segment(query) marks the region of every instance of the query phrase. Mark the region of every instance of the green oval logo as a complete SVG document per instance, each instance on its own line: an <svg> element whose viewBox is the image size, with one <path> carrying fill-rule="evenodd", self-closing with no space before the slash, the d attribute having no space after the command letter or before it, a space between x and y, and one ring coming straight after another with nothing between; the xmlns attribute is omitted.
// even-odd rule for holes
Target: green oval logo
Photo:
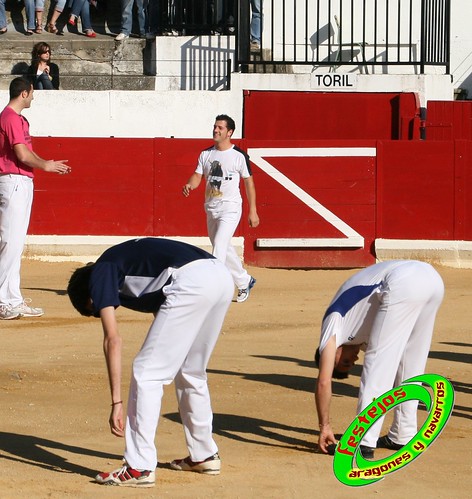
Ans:
<svg viewBox="0 0 472 499"><path fill-rule="evenodd" d="M454 388L448 379L436 374L424 374L404 381L401 385L385 393L376 399L358 415L344 433L336 448L333 465L335 475L339 481L349 486L363 486L371 484L383 479L386 475L403 468L423 453L440 434L447 422L452 412L454 404ZM359 445L364 435L375 422L389 411L400 404L410 400L418 400L424 403L429 413L426 420L415 436L400 450L388 457L377 461L365 460L359 450ZM432 395L428 388L418 383L422 383L432 389Z"/></svg>

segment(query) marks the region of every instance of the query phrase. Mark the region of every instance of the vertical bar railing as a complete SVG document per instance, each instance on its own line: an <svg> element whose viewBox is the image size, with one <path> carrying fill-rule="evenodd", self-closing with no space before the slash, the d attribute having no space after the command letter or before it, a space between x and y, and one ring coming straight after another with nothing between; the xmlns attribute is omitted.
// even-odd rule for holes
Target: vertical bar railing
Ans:
<svg viewBox="0 0 472 499"><path fill-rule="evenodd" d="M270 14L263 16L263 31L262 50L254 57L249 50L250 1L238 0L238 11L237 50L235 68L246 72L252 64L264 67L293 64L331 67L335 69L341 65L358 66L414 66L414 71L425 72L426 65L442 65L449 70L450 46L450 0L354 0L266 0L265 5Z"/></svg>

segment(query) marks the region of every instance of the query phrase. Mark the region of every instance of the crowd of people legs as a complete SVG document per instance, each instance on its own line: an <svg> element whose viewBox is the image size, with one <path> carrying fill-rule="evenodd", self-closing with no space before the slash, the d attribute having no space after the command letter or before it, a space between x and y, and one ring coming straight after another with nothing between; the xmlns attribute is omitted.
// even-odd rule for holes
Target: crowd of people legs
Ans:
<svg viewBox="0 0 472 499"><path fill-rule="evenodd" d="M221 33L234 34L237 15L237 0L224 1L220 0L200 0L196 1L184 0L120 0L120 9L116 13L120 18L115 40L121 41L131 36L142 38L153 38L159 35L212 34ZM15 8L22 10L24 4L24 21L15 24L15 29L27 36L40 35L45 31L52 34L63 35L63 29L66 25L70 32L84 35L93 39L97 36L92 26L92 11L98 9L107 17L109 7L104 0L52 0L52 4L45 13L45 0L23 0ZM251 50L260 49L261 40L262 0L251 0ZM0 35L7 33L9 27L6 12L6 0L0 0ZM18 28L19 24L23 24L23 28ZM58 22L62 15L63 22Z"/></svg>

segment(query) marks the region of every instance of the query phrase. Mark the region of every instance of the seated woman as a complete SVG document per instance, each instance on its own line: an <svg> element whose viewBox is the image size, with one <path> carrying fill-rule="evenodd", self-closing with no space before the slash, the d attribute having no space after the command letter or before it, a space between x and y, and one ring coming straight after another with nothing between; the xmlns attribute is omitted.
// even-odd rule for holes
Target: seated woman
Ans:
<svg viewBox="0 0 472 499"><path fill-rule="evenodd" d="M33 84L33 88L37 90L59 90L59 69L57 65L51 62L51 48L46 42L39 42L33 46L31 64L28 71Z"/></svg>

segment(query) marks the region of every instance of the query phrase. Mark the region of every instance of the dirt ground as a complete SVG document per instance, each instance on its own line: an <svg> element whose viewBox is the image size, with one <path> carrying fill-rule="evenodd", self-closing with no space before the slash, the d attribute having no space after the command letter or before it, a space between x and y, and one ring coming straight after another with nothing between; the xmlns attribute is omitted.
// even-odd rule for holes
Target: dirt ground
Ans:
<svg viewBox="0 0 472 499"><path fill-rule="evenodd" d="M368 487L355 488L342 485L333 474L332 457L316 453L317 425L313 394L314 380L317 373L312 361L324 310L337 288L354 270L296 270L250 269L258 281L247 303L231 305L220 339L209 366L209 378L214 414L214 431L222 459L222 474L216 477L172 471L168 466L170 461L187 455L183 432L179 422L173 387L167 387L157 437L159 461L156 487L142 490L98 486L92 480L97 471L109 471L120 466L124 441L111 435L108 428L110 398L101 341L102 335L99 320L80 317L72 308L65 293L66 284L72 271L79 264L34 262L26 260L22 270L24 295L47 311L43 318L2 321L0 333L0 498L132 498L136 497L205 498L252 498L371 497L470 498L472 393L471 368L472 271L437 267L446 285L446 296L438 316L427 371L443 375L452 380L456 393L454 413L444 431L427 452L407 467ZM124 385L127 389L131 362L146 333L152 317L119 308L118 314L124 339ZM354 418L360 367L353 376L335 383L332 416L335 431L340 434Z"/></svg>

